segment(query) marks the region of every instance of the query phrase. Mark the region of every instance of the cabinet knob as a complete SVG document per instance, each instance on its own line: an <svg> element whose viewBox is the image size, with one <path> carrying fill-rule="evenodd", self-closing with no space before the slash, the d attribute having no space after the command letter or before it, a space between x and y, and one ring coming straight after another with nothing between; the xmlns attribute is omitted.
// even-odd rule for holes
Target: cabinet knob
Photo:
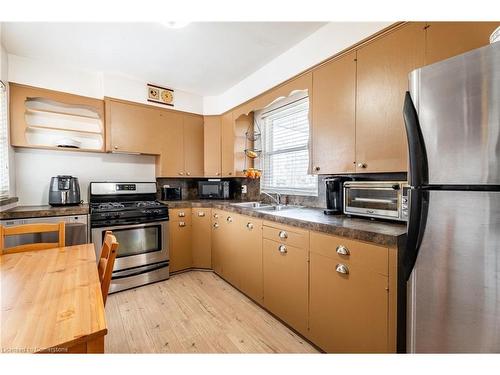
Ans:
<svg viewBox="0 0 500 375"><path fill-rule="evenodd" d="M366 168L367 166L367 164L365 163L359 163L356 165L360 168Z"/></svg>
<svg viewBox="0 0 500 375"><path fill-rule="evenodd" d="M278 248L279 252L282 254L286 254L287 252L287 247L284 245L280 245Z"/></svg>
<svg viewBox="0 0 500 375"><path fill-rule="evenodd" d="M231 176L232 174L232 172L228 172L228 175Z"/></svg>
<svg viewBox="0 0 500 375"><path fill-rule="evenodd" d="M246 225L246 227L250 230L252 230L254 228L254 224L250 222L249 221Z"/></svg>
<svg viewBox="0 0 500 375"><path fill-rule="evenodd" d="M338 245L340 246L337 246L336 251L339 255L350 255L350 252L348 248L342 245Z"/></svg>
<svg viewBox="0 0 500 375"><path fill-rule="evenodd" d="M343 264L337 264L335 269L336 271L337 272L343 274L349 274L349 269L347 265Z"/></svg>
<svg viewBox="0 0 500 375"><path fill-rule="evenodd" d="M215 229L219 228L219 224L218 223L214 223L213 226L214 230Z"/></svg>
<svg viewBox="0 0 500 375"><path fill-rule="evenodd" d="M316 166L312 169L315 169L313 170L317 172L320 171L320 167L318 166Z"/></svg>
<svg viewBox="0 0 500 375"><path fill-rule="evenodd" d="M229 215L226 219L226 221L230 223L231 222L233 221L232 217L230 216Z"/></svg>
<svg viewBox="0 0 500 375"><path fill-rule="evenodd" d="M217 213L214 213L213 216L216 220L219 216Z"/></svg>
<svg viewBox="0 0 500 375"><path fill-rule="evenodd" d="M179 222L178 226L181 227L185 227L186 225L186 223L182 221L180 222Z"/></svg>
<svg viewBox="0 0 500 375"><path fill-rule="evenodd" d="M191 175L190 172L186 172L186 175L189 176Z"/></svg>
<svg viewBox="0 0 500 375"><path fill-rule="evenodd" d="M205 217L205 212L201 211L199 213L198 211L198 216L201 217Z"/></svg>
<svg viewBox="0 0 500 375"><path fill-rule="evenodd" d="M286 231L280 231L279 233L279 237L282 239L287 239L288 237L288 235Z"/></svg>
<svg viewBox="0 0 500 375"><path fill-rule="evenodd" d="M178 172L179 175L184 175L184 173L182 172Z"/></svg>
<svg viewBox="0 0 500 375"><path fill-rule="evenodd" d="M114 149L117 150L118 148L117 144L116 146L115 144Z"/></svg>
<svg viewBox="0 0 500 375"><path fill-rule="evenodd" d="M221 173L220 172L216 172L216 174L218 177Z"/></svg>
<svg viewBox="0 0 500 375"><path fill-rule="evenodd" d="M185 212L182 211L178 213L178 217L185 217Z"/></svg>

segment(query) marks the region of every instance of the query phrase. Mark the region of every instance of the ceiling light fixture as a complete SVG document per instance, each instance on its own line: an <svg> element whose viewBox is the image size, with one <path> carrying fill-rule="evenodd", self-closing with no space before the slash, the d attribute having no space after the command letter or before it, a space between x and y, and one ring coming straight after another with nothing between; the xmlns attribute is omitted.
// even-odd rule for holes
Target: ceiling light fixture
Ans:
<svg viewBox="0 0 500 375"><path fill-rule="evenodd" d="M176 29L182 28L187 26L190 22L182 21L164 21L166 22L161 22L161 24L169 28Z"/></svg>

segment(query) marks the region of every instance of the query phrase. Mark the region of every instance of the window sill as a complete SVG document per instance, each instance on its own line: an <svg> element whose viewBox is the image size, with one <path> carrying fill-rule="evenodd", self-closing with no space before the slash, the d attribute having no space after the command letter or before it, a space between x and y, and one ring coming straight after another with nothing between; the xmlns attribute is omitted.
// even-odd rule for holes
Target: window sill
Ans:
<svg viewBox="0 0 500 375"><path fill-rule="evenodd" d="M8 198L0 199L0 207L12 204L18 202L18 197L10 197Z"/></svg>

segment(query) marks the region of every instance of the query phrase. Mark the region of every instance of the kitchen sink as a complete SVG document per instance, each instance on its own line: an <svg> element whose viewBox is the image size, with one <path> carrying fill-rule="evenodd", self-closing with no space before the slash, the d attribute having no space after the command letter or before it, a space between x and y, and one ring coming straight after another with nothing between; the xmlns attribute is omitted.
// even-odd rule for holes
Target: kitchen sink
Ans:
<svg viewBox="0 0 500 375"><path fill-rule="evenodd" d="M296 205L285 205L279 204L281 205L268 205L261 207L255 208L256 210L263 211L279 211L291 209L296 209L301 208L304 206Z"/></svg>
<svg viewBox="0 0 500 375"><path fill-rule="evenodd" d="M234 203L230 204L233 206L245 208L260 209L266 208L269 207L273 207L269 204L266 204L261 202L253 201L255 202L250 202Z"/></svg>

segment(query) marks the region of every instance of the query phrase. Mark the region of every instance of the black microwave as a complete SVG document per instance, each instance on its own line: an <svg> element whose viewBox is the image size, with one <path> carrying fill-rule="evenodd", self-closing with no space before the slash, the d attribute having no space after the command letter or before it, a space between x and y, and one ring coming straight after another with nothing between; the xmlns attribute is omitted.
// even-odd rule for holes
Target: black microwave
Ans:
<svg viewBox="0 0 500 375"><path fill-rule="evenodd" d="M213 181L210 180L206 181L198 181L198 195L200 199L231 199L230 182L228 181L223 181L217 180Z"/></svg>

